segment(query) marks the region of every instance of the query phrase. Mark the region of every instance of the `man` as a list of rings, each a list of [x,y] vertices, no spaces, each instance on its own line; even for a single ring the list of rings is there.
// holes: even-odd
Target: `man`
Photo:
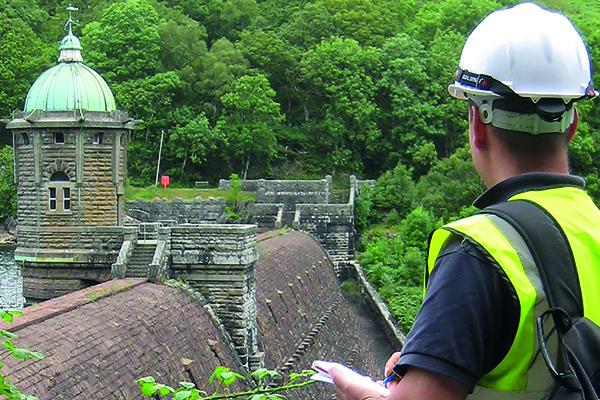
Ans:
[[[589,56],[580,35],[565,17],[532,4],[522,4],[490,14],[472,33],[465,44],[455,82],[449,88],[450,95],[469,101],[469,142],[474,166],[489,189],[474,202],[479,209],[508,200],[524,199],[540,206],[556,220],[568,239],[579,276],[586,316],[600,326],[598,295],[600,291],[600,212],[583,190],[584,180],[568,174],[567,146],[575,135],[578,117],[573,105],[577,101],[594,97]],[[433,233],[429,248],[425,300],[401,352],[392,356],[386,365],[386,375],[394,370],[398,377],[390,386],[389,400],[448,400],[480,397],[488,399],[543,399],[551,391],[553,381],[541,356],[534,332],[535,318],[549,307],[535,265],[522,239],[510,225],[492,215],[476,215],[447,225]],[[337,370],[330,371],[340,399],[348,400],[382,399],[382,397],[358,382],[348,380]]]

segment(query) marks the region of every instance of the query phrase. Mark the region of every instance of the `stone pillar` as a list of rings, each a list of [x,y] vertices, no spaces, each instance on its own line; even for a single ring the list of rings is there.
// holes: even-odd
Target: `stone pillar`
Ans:
[[[326,181],[326,203],[330,203],[332,186],[332,176],[330,175],[326,175],[325,179]]]
[[[224,225],[210,224],[192,225],[185,224],[171,227],[171,239],[172,273],[174,278],[181,278],[203,294],[212,306],[224,327],[231,337],[234,346],[243,364],[248,367],[250,363],[254,365],[260,356],[257,350],[256,301],[255,286],[255,273],[254,264],[257,259],[256,242],[257,225]]]

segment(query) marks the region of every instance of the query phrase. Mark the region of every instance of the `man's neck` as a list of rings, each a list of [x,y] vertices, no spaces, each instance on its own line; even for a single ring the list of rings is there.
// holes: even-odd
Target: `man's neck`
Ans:
[[[520,160],[513,157],[505,156],[492,160],[492,165],[483,181],[488,188],[511,177],[526,173],[537,172],[543,172],[561,174],[569,174],[568,159],[566,154],[553,157],[549,157],[543,160],[538,160],[534,163],[530,160]]]

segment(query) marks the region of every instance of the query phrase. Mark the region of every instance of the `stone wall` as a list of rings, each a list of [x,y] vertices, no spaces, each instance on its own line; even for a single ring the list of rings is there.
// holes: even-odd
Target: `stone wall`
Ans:
[[[14,131],[18,209],[17,213],[19,224],[30,226],[38,225],[47,226],[69,226],[81,224],[96,225],[118,225],[119,211],[118,197],[122,194],[122,189],[126,168],[126,144],[121,145],[120,140],[126,140],[125,130],[65,129],[49,129],[45,130]],[[49,194],[48,187],[54,184],[49,180],[56,171],[68,175],[69,181],[56,183],[69,187],[71,194],[71,209],[67,212],[53,211],[49,210]],[[64,134],[64,144],[54,144],[54,135],[59,132]],[[102,143],[93,143],[96,133],[102,134]]]
[[[128,215],[143,222],[153,222],[161,220],[173,220],[179,223],[214,223],[218,222],[219,218],[223,213],[226,202],[222,199],[205,199],[198,198],[193,200],[189,200],[175,199],[170,201],[162,200],[154,200],[150,201],[140,200],[131,201],[127,202]]]
[[[240,181],[241,185],[241,190],[245,192],[256,192],[258,187],[258,180],[242,180]],[[218,187],[219,189],[224,191],[228,190],[231,186],[231,180],[224,179],[220,179]]]
[[[296,203],[329,203],[331,187],[331,176],[327,176],[323,179],[319,180],[268,180],[264,179],[254,180],[242,180],[241,183],[243,191],[256,193],[256,203],[283,203],[286,211],[293,211]],[[231,186],[231,181],[222,179],[219,183],[219,189],[226,190]]]
[[[276,228],[280,228],[282,225],[284,209],[284,205],[281,203],[279,204],[255,204],[250,208],[251,220],[257,225],[260,232]]]
[[[256,225],[213,225],[209,224],[199,225],[186,224],[163,229],[170,230],[170,246],[172,262],[171,273],[173,277],[183,279],[206,297],[230,335],[241,360],[244,365],[252,364],[253,358],[260,357],[257,353],[257,333],[256,322],[255,275],[254,264],[257,258],[256,245]]]
[[[329,203],[331,180],[330,175],[326,179],[318,180],[259,180],[257,185],[256,200],[257,203],[283,203],[285,211],[294,211],[296,204],[307,203]]]
[[[373,377],[380,377],[383,373],[382,368],[383,362],[375,362],[375,349],[365,326],[342,293],[330,259],[316,241],[302,232],[270,233],[259,235],[257,245],[261,256],[256,264],[258,322],[261,344],[265,350],[265,367],[287,373],[310,368],[312,361],[319,359],[334,360],[349,365]],[[314,385],[306,389],[289,393],[286,397],[292,400],[329,398],[333,392],[331,385]]]
[[[298,204],[296,207],[296,213],[294,221],[294,228],[301,230],[308,233],[316,239],[327,251],[333,262],[338,274],[344,268],[345,263],[354,258],[354,243],[355,239],[354,224],[353,205],[349,204]]]
[[[38,228],[23,226],[19,226],[17,234],[17,247],[15,251],[15,260],[21,267],[23,278],[23,293],[29,303],[49,299],[111,279],[111,266],[117,258],[123,239],[123,227],[103,227],[87,226],[65,227],[42,227]]]

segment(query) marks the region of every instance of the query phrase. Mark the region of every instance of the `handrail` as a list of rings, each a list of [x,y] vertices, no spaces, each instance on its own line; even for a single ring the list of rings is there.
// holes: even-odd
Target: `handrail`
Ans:
[[[171,219],[166,219],[162,220],[163,219],[155,221],[162,224],[162,227],[169,227],[174,226],[178,224],[177,220]]]
[[[143,210],[139,209],[133,209],[131,208],[127,210],[129,211],[127,212],[132,213],[138,213],[142,215],[148,219],[150,218],[150,214],[147,212]]]
[[[124,240],[121,247],[116,261],[111,266],[111,274],[113,278],[117,278],[121,279],[125,277],[128,262],[130,257],[133,250],[133,246],[132,241],[128,240]]]
[[[142,240],[146,240],[146,234],[150,233],[154,233],[158,234],[158,229],[163,227],[163,224],[160,222],[150,222],[148,223],[140,223],[138,226],[138,233],[142,236]]]
[[[152,261],[148,268],[148,281],[154,282],[166,276],[167,246],[167,242],[164,240],[159,240],[154,253]]]

